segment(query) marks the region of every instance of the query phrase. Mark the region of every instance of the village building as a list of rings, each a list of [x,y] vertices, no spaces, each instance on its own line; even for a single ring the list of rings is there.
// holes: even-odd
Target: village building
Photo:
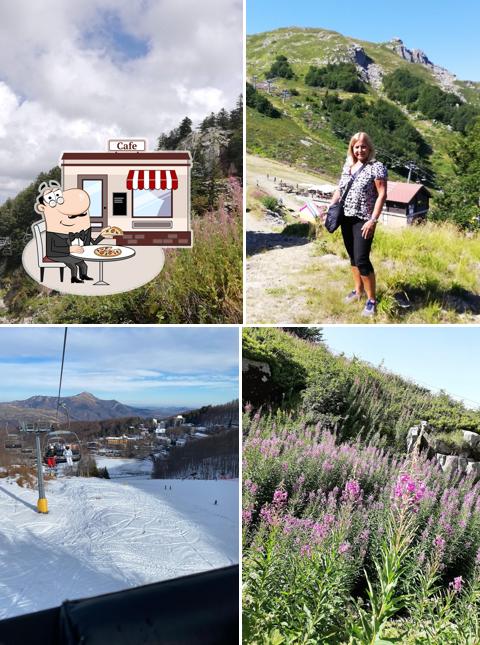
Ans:
[[[387,181],[387,199],[380,220],[384,224],[393,227],[402,227],[418,223],[426,220],[429,207],[430,192],[421,184]]]

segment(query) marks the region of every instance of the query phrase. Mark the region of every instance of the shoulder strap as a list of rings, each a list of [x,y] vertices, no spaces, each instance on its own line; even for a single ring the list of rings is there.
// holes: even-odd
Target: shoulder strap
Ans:
[[[352,175],[350,179],[340,200],[338,201],[343,204],[351,187],[357,176],[363,171],[366,166],[366,164],[364,164]]]

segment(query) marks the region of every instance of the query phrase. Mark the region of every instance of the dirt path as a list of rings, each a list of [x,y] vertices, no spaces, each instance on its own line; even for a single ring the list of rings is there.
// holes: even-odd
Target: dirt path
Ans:
[[[247,212],[246,223],[247,253],[246,282],[247,312],[246,323],[304,323],[327,322],[313,320],[310,304],[311,292],[318,287],[317,279],[312,268],[316,265],[342,263],[346,262],[334,256],[326,255],[321,258],[315,256],[315,245],[306,238],[284,236],[280,232],[281,226],[264,218],[259,218]],[[306,199],[278,190],[280,180],[292,184],[312,184],[332,181],[328,178],[320,178],[286,165],[267,159],[247,155],[247,179],[249,190],[260,190],[275,197],[281,198],[285,207],[297,214]]]

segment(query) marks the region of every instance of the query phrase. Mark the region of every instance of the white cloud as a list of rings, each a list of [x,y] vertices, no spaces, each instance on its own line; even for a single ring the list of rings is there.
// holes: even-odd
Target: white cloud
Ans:
[[[175,396],[179,392],[191,392],[192,396],[202,391],[228,391],[232,399],[238,397],[238,330],[234,328],[136,327],[73,327],[68,330],[62,390],[63,394],[75,394],[82,391],[89,391],[102,398],[145,401],[148,394],[152,399]],[[0,327],[0,369],[3,374],[8,374],[8,383],[4,381],[0,400],[22,399],[35,394],[57,395],[64,333],[63,327]]]
[[[61,153],[67,150],[104,150],[109,137],[146,136],[152,149],[159,134],[174,127],[186,114],[195,121],[222,107],[232,108],[242,88],[242,3],[235,0],[206,0],[200,4],[192,0],[136,0],[84,0],[80,3],[67,3],[60,0],[18,0],[3,5],[0,33],[3,48],[0,69],[0,200],[26,186],[42,170],[47,170],[57,164]]]

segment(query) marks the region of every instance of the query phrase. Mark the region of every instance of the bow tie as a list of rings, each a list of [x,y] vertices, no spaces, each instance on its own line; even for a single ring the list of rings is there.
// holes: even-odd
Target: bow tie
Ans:
[[[69,243],[76,239],[81,239],[79,240],[85,241],[86,236],[87,234],[87,230],[82,230],[77,232],[68,234],[69,239]]]

